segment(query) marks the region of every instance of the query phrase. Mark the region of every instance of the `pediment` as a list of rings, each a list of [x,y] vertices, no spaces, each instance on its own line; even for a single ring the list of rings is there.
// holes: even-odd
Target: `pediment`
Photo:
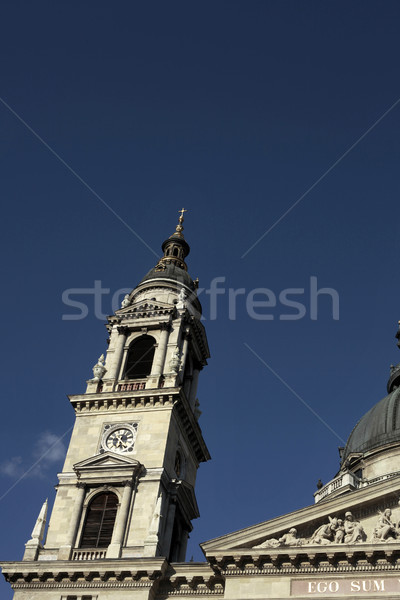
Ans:
[[[105,452],[79,462],[73,466],[74,471],[78,474],[93,472],[106,471],[114,472],[123,470],[124,471],[130,471],[135,472],[141,469],[142,465],[136,460],[132,458],[110,452]]]
[[[346,543],[355,543],[358,547],[364,544],[379,544],[383,542],[400,544],[400,528],[397,535],[390,535],[384,539],[377,539],[376,534],[378,522],[385,510],[390,509],[392,512],[391,521],[396,524],[400,522],[400,509],[399,505],[400,489],[400,476],[389,479],[298,510],[278,517],[202,543],[201,546],[207,558],[231,553],[238,555],[248,553],[250,549],[252,554],[292,548],[301,547],[310,547],[328,548],[332,551],[343,549],[345,536],[340,542],[335,539],[335,532],[332,539],[318,538],[317,532],[322,526],[327,525],[336,519],[332,531],[345,526],[338,524],[339,519],[344,522],[346,513],[351,512],[354,521],[360,525],[363,535]],[[285,537],[293,527],[296,531],[295,535]],[[347,522],[346,529],[351,529]],[[348,534],[347,539],[352,539]]]
[[[115,312],[119,315],[134,317],[139,316],[142,318],[147,316],[150,317],[157,315],[158,316],[164,314],[169,314],[174,308],[171,304],[160,301],[142,300],[120,309]]]

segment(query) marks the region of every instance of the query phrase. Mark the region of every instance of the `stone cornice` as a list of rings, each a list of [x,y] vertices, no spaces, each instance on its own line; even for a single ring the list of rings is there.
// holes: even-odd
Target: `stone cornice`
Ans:
[[[216,553],[208,558],[215,571],[226,576],[295,574],[330,574],[363,572],[377,573],[388,572],[400,573],[400,549],[398,543],[388,543],[384,544],[361,544],[344,546],[340,544],[324,546],[305,546],[288,548],[273,551],[264,549],[260,550],[238,549],[233,553]]]
[[[165,576],[160,583],[157,595],[161,597],[197,595],[208,596],[219,595],[223,595],[225,586],[224,578],[212,570],[208,563],[180,563],[176,564],[171,564]]]
[[[40,561],[6,562],[1,564],[4,576],[14,589],[77,588],[91,588],[152,587],[157,579],[162,577],[168,567],[168,563],[164,557],[156,558],[80,561]]]
[[[183,426],[191,446],[195,453],[196,458],[198,462],[204,462],[211,459],[211,457],[202,435],[201,429],[192,411],[184,394],[181,394],[179,401],[175,403],[174,407]]]
[[[78,416],[91,415],[96,411],[103,411],[109,414],[114,410],[122,414],[121,410],[127,410],[170,409],[174,409],[181,422],[198,462],[204,462],[210,459],[210,455],[202,435],[201,429],[189,405],[183,390],[175,387],[171,388],[151,389],[134,391],[104,392],[93,394],[68,395],[68,397]]]
[[[180,393],[176,388],[163,388],[161,389],[154,389],[130,391],[106,392],[91,394],[68,395],[68,397],[76,413],[92,412],[97,410],[110,412],[114,408],[119,411],[122,407],[130,410],[135,409],[162,408],[169,407],[170,409]]]
[[[113,589],[153,588],[153,594],[160,598],[167,596],[198,596],[207,596],[224,595],[224,578],[213,570],[208,563],[197,563],[169,564],[165,558],[161,558],[82,561],[52,561],[10,562],[2,563],[4,577],[12,586],[14,590],[57,589],[61,590],[86,589],[90,590]]]

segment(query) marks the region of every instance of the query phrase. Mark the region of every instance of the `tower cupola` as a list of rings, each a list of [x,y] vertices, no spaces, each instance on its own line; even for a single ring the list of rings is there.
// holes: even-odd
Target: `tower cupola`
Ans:
[[[389,393],[396,389],[400,386],[400,362],[396,366],[392,365],[390,366],[391,371],[389,379],[387,385],[387,389],[388,393]],[[400,321],[398,322],[399,326],[395,336],[398,340],[397,345],[400,349]]]
[[[159,261],[156,267],[157,270],[161,270],[172,264],[186,271],[187,271],[187,266],[184,260],[190,251],[190,247],[184,238],[183,231],[184,213],[187,210],[183,208],[180,212],[180,216],[176,227],[176,231],[162,243],[162,248],[164,255]]]

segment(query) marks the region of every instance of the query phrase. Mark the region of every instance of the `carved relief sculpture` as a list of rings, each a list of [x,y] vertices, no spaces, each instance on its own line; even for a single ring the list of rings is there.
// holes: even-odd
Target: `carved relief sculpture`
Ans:
[[[360,522],[355,520],[351,512],[345,512],[344,529],[345,534],[344,537],[344,543],[351,544],[361,542],[366,540],[366,535],[362,526]]]
[[[319,544],[324,545],[329,544],[335,541],[335,537],[339,526],[338,520],[336,517],[332,518],[329,515],[329,523],[321,525],[314,533],[311,538],[309,542],[311,544]]]
[[[391,517],[392,513],[391,509],[386,509],[382,514],[379,510],[379,517],[373,533],[373,541],[383,541],[396,540],[400,536],[400,532],[398,526],[391,521]]]
[[[291,528],[288,532],[278,539],[272,538],[267,540],[261,544],[253,547],[256,548],[276,548],[280,546],[300,546],[304,544],[306,540],[297,537],[297,531],[295,528]]]
[[[174,353],[170,361],[170,368],[172,372],[177,373],[178,373],[180,366],[181,359],[180,358],[180,352],[178,348],[174,351]]]

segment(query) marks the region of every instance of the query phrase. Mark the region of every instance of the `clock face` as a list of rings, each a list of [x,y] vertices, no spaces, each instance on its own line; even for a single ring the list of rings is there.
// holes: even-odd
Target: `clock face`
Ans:
[[[133,446],[135,441],[133,431],[129,428],[120,426],[122,427],[114,429],[106,436],[105,441],[105,446],[107,450],[114,452],[123,453],[132,451]]]

